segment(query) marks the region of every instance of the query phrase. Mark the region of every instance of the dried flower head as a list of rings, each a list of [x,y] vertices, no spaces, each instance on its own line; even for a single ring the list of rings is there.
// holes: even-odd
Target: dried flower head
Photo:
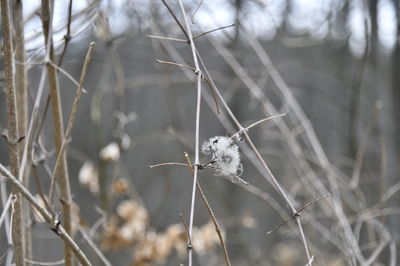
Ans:
[[[112,142],[100,150],[100,154],[99,155],[102,160],[107,161],[118,161],[120,157],[120,149],[117,143],[113,142]]]
[[[94,194],[98,194],[99,193],[98,172],[95,166],[90,161],[86,161],[81,168],[79,172],[79,182],[90,190],[90,192]]]
[[[143,205],[131,199],[120,202],[116,209],[117,215],[111,217],[109,221],[106,226],[105,230],[104,237],[101,244],[102,248],[106,250],[112,250],[114,251],[132,245],[132,243],[143,241],[148,225],[148,215],[147,211]]]
[[[133,221],[140,221],[144,223],[146,223],[148,219],[148,215],[147,211],[142,205],[138,203],[134,200],[125,200],[121,202],[120,202],[117,208],[117,214],[126,221],[128,222]]]
[[[118,178],[113,184],[113,189],[115,193],[120,194],[127,194],[129,191],[129,186],[127,180],[123,178]]]
[[[204,154],[211,156],[211,160],[210,165],[216,168],[218,174],[226,176],[240,176],[244,170],[240,161],[240,157],[238,147],[236,143],[233,139],[227,137],[221,136],[215,136],[204,142],[201,149]]]

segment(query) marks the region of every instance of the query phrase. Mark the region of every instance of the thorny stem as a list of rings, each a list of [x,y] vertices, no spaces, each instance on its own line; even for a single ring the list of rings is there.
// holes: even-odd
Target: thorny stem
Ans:
[[[7,138],[10,157],[11,173],[15,176],[19,176],[19,160],[18,141],[19,137],[18,130],[18,118],[15,86],[14,82],[13,59],[13,49],[11,28],[9,0],[1,0],[2,31],[3,37],[4,61],[4,65],[5,79],[7,111],[8,125],[8,134]],[[25,239],[23,222],[22,203],[21,195],[15,186],[11,186],[12,193],[16,196],[14,217],[12,224],[13,228],[12,235],[15,251],[15,263],[18,265],[25,265]]]
[[[51,226],[51,230],[57,235],[64,240],[64,242],[70,248],[77,258],[79,262],[83,265],[88,266],[92,265],[85,255],[79,247],[74,241],[68,232],[64,229],[62,225],[58,224],[56,227],[52,227],[52,223],[53,219],[52,216],[45,208],[41,207],[34,197],[23,185],[20,181],[1,164],[0,165],[0,174],[6,178],[16,189],[19,192],[23,195],[23,197],[27,199],[38,213],[44,218],[46,223],[47,223]]]

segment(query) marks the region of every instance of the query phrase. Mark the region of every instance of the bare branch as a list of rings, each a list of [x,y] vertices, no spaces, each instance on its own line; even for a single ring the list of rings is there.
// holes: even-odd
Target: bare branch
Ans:
[[[295,218],[299,216],[301,211],[302,211],[311,205],[323,199],[325,199],[331,195],[329,194],[328,194],[323,197],[316,199],[308,203],[298,210],[291,216],[290,217],[285,219],[280,223],[276,225],[273,229],[267,232],[267,234],[270,234],[276,230],[283,225]]]
[[[196,72],[196,69],[192,67],[186,65],[173,62],[168,61],[164,61],[157,59],[156,60],[157,62],[163,64],[173,65],[185,68],[190,70],[194,72]]]
[[[11,205],[12,201],[15,201],[15,196],[14,196],[11,194],[8,198],[4,206],[3,205],[3,210],[0,217],[0,228],[2,224],[4,219],[5,218],[8,211]]]
[[[151,165],[149,165],[149,168],[154,168],[162,166],[176,165],[181,166],[188,166],[188,165],[184,163],[174,162],[169,162],[167,163],[163,163]]]
[[[226,263],[229,266],[231,265],[230,261],[225,242],[224,241],[221,231],[216,218],[212,209],[203,191],[203,190],[198,181],[197,181],[196,185],[204,202],[212,220],[215,227],[216,232],[218,236],[223,250]],[[190,159],[189,155],[185,151],[184,155],[188,168],[192,175],[194,175],[193,166]]]
[[[59,59],[58,66],[61,66],[67,49],[69,43],[71,39],[71,32],[72,14],[72,8],[73,0],[69,0],[68,7],[68,15],[67,28],[67,32],[65,36],[64,37],[65,42],[64,45],[61,55]]]
[[[195,72],[197,75],[197,99],[196,103],[195,136],[195,157],[193,178],[192,195],[190,211],[189,226],[189,234],[192,239],[192,234],[194,218],[194,214],[195,200],[197,179],[198,175],[199,155],[199,142],[200,120],[200,113],[202,92],[202,88],[201,77],[202,75],[198,61],[196,51],[196,47],[192,35],[190,27],[185,10],[182,3],[182,0],[179,0],[179,4],[183,15],[187,31],[186,35],[188,40],[189,40],[193,58],[195,66]],[[191,248],[188,251],[188,266],[192,266],[192,256],[193,252]]]
[[[273,119],[282,117],[288,114],[287,113],[286,111],[285,113],[268,117],[260,120],[253,123],[247,127],[246,127],[240,131],[237,132],[230,137],[232,139],[241,134],[243,134],[243,132],[247,131],[253,127],[259,124]]]
[[[208,31],[204,32],[193,37],[194,40],[207,34],[220,30],[231,27],[235,26],[235,23],[225,26],[219,27],[215,29]]]
[[[188,43],[188,41],[183,39],[173,38],[160,36],[152,35],[147,35],[149,38],[163,40],[172,41],[181,42]]]
[[[22,184],[17,178],[13,175],[0,163],[0,174],[6,178],[22,195],[25,198],[29,201],[36,211],[38,211],[48,224],[52,226],[52,217],[50,213],[45,209],[41,207],[34,197]],[[54,233],[64,240],[64,241],[71,249],[81,264],[86,266],[90,266],[91,264],[82,251],[70,236],[65,230],[62,225],[58,224],[56,228],[51,228]]]
[[[67,144],[68,144],[68,140],[72,132],[73,123],[74,123],[76,116],[79,104],[83,86],[86,76],[89,64],[93,54],[95,46],[95,42],[92,42],[89,47],[83,66],[80,81],[76,93],[70,114],[67,127],[63,141],[59,152],[57,158],[56,162],[51,179],[51,183],[49,196],[50,204],[52,204],[54,200],[54,196],[56,179],[56,175],[60,169],[61,161],[64,156],[64,152]]]

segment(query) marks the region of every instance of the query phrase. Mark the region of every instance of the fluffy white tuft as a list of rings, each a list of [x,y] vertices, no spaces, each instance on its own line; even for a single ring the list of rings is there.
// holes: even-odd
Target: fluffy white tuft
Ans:
[[[230,176],[232,175],[237,176],[241,175],[243,168],[240,162],[240,157],[238,147],[236,143],[231,139],[227,137],[221,136],[215,136],[204,142],[201,149],[204,154],[209,155],[214,162],[212,164],[216,169],[218,174],[226,176]]]

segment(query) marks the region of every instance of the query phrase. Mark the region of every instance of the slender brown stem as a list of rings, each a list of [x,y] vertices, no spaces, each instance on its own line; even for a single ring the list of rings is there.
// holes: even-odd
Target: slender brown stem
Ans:
[[[0,228],[2,224],[10,207],[11,207],[12,201],[15,201],[15,196],[14,196],[11,194],[8,198],[6,202],[3,207],[3,209],[0,216]]]
[[[219,238],[220,243],[223,250],[226,263],[229,266],[231,265],[226,245],[224,240],[218,223],[215,215],[207,199],[201,186],[197,180],[196,184],[202,199],[205,204],[208,211],[215,227],[216,232]],[[193,166],[190,159],[189,155],[185,152],[184,155],[188,168],[192,175],[194,175]]]
[[[19,137],[18,130],[18,120],[16,92],[14,81],[13,52],[12,34],[11,29],[9,0],[1,0],[2,31],[3,37],[4,63],[5,80],[7,109],[8,127],[8,136],[7,136],[10,159],[11,173],[15,176],[19,176],[19,160],[18,141]],[[25,238],[23,222],[22,203],[21,195],[15,186],[11,186],[11,191],[15,194],[16,198],[14,206],[14,216],[12,226],[13,228],[12,235],[15,251],[15,263],[18,265],[25,265]]]
[[[69,0],[68,7],[68,17],[67,28],[67,32],[65,36],[64,37],[64,41],[65,39],[63,50],[59,59],[58,66],[61,66],[69,43],[71,39],[71,31],[72,13],[72,8],[73,0]]]
[[[276,230],[283,225],[295,218],[299,216],[301,211],[302,211],[311,205],[317,202],[330,196],[330,194],[328,194],[323,197],[316,199],[308,203],[302,207],[289,217],[285,219],[280,223],[273,227],[274,228],[266,233],[269,234],[270,234]]]
[[[93,54],[95,46],[94,41],[90,45],[84,62],[82,71],[78,88],[77,89],[68,121],[67,127],[62,143],[60,150],[58,154],[55,166],[52,174],[51,181],[50,191],[49,195],[50,205],[54,202],[55,189],[55,185],[57,177],[56,173],[60,170],[61,162],[62,159],[65,155],[65,149],[68,143],[68,139],[70,138],[72,132],[73,124],[75,120],[80,100],[82,92],[83,84],[85,80],[89,64]]]
[[[160,36],[152,35],[147,35],[149,38],[163,40],[171,41],[182,42],[187,43],[188,41],[183,39],[173,38]]]
[[[32,168],[32,170],[34,177],[36,185],[37,192],[43,202],[46,209],[53,215],[51,207],[48,202],[47,198],[46,198],[44,193],[43,191],[43,187],[41,183],[40,179],[37,172],[36,165],[33,165]]]
[[[28,111],[27,74],[26,65],[19,65],[15,64],[15,81],[17,101],[18,117],[18,128],[19,136],[25,136],[28,122]],[[25,41],[24,32],[23,9],[23,5],[22,0],[17,0],[13,2],[13,16],[15,35],[16,35],[15,60],[25,62]],[[25,257],[29,259],[31,256],[32,243],[31,220],[29,207],[26,201],[23,201],[24,224],[25,234]],[[24,175],[22,179],[25,186],[29,187],[29,179],[28,177],[29,171],[20,174]],[[22,141],[18,151],[21,158],[23,151],[23,145],[24,141]]]
[[[201,78],[205,80],[207,85],[209,87],[215,102],[216,109],[218,114],[220,114],[219,106],[215,94],[214,89],[212,85],[206,76],[202,75],[201,74]],[[188,69],[192,71],[196,74],[198,74],[197,73],[196,69],[187,65],[182,64],[174,62],[168,61],[164,61],[157,59],[156,61],[159,63],[164,64],[173,65]]]
[[[55,147],[57,154],[60,154],[63,140],[64,129],[61,103],[59,87],[58,73],[56,69],[49,64],[47,64],[48,79],[49,83],[51,101]],[[63,214],[63,222],[65,230],[68,234],[71,234],[71,193],[69,180],[69,176],[66,157],[62,153],[59,171],[55,174],[59,175],[58,182],[60,189]],[[46,49],[47,54],[46,59],[48,61],[53,61],[54,59],[53,43],[52,38],[52,12],[53,8],[51,7],[50,0],[42,0],[41,12],[44,37],[45,37]],[[66,242],[64,245],[64,255],[65,265],[69,266],[73,265],[72,254],[71,249]]]
[[[194,25],[195,24],[194,19],[195,16],[197,12],[201,6],[203,2],[203,0],[200,0],[200,1],[196,8],[191,17],[191,21]]]
[[[16,189],[17,191],[21,193],[23,197],[27,199],[37,212],[44,218],[46,223],[47,223],[51,226],[51,230],[57,235],[64,240],[64,242],[72,251],[75,255],[78,260],[82,265],[89,266],[91,265],[90,261],[88,260],[86,256],[76,243],[64,228],[62,225],[58,224],[54,228],[52,223],[53,219],[51,214],[37,202],[33,195],[26,189],[20,181],[1,164],[0,165],[0,174],[6,178]]]
[[[191,235],[189,234],[189,230],[188,226],[185,221],[182,213],[179,214],[179,215],[182,223],[184,227],[187,234],[188,240],[187,249],[189,250],[193,248],[192,243]]]
[[[196,69],[192,67],[186,65],[173,62],[168,61],[164,61],[157,59],[156,61],[159,63],[164,64],[175,65],[177,66],[186,68],[193,71],[194,72],[196,72]]]
[[[149,165],[149,168],[153,168],[162,166],[175,165],[182,166],[186,166],[184,167],[189,166],[185,163],[171,162],[167,162],[169,163],[162,163],[151,165]]]
[[[97,247],[93,240],[90,236],[82,227],[83,226],[78,225],[78,229],[81,234],[85,240],[91,248],[96,254],[105,266],[110,266],[112,265],[108,260],[99,247]]]
[[[287,113],[288,112],[281,114],[267,117],[267,118],[262,119],[257,121],[246,127],[242,130],[237,132],[230,137],[232,139],[237,136],[244,133],[244,131],[247,131],[253,127],[261,123],[266,122],[273,119],[282,117],[286,115]]]
[[[204,32],[193,37],[193,39],[196,39],[210,33],[220,30],[231,27],[235,26],[235,23],[234,23],[230,25],[229,25],[216,28],[215,29]]]

